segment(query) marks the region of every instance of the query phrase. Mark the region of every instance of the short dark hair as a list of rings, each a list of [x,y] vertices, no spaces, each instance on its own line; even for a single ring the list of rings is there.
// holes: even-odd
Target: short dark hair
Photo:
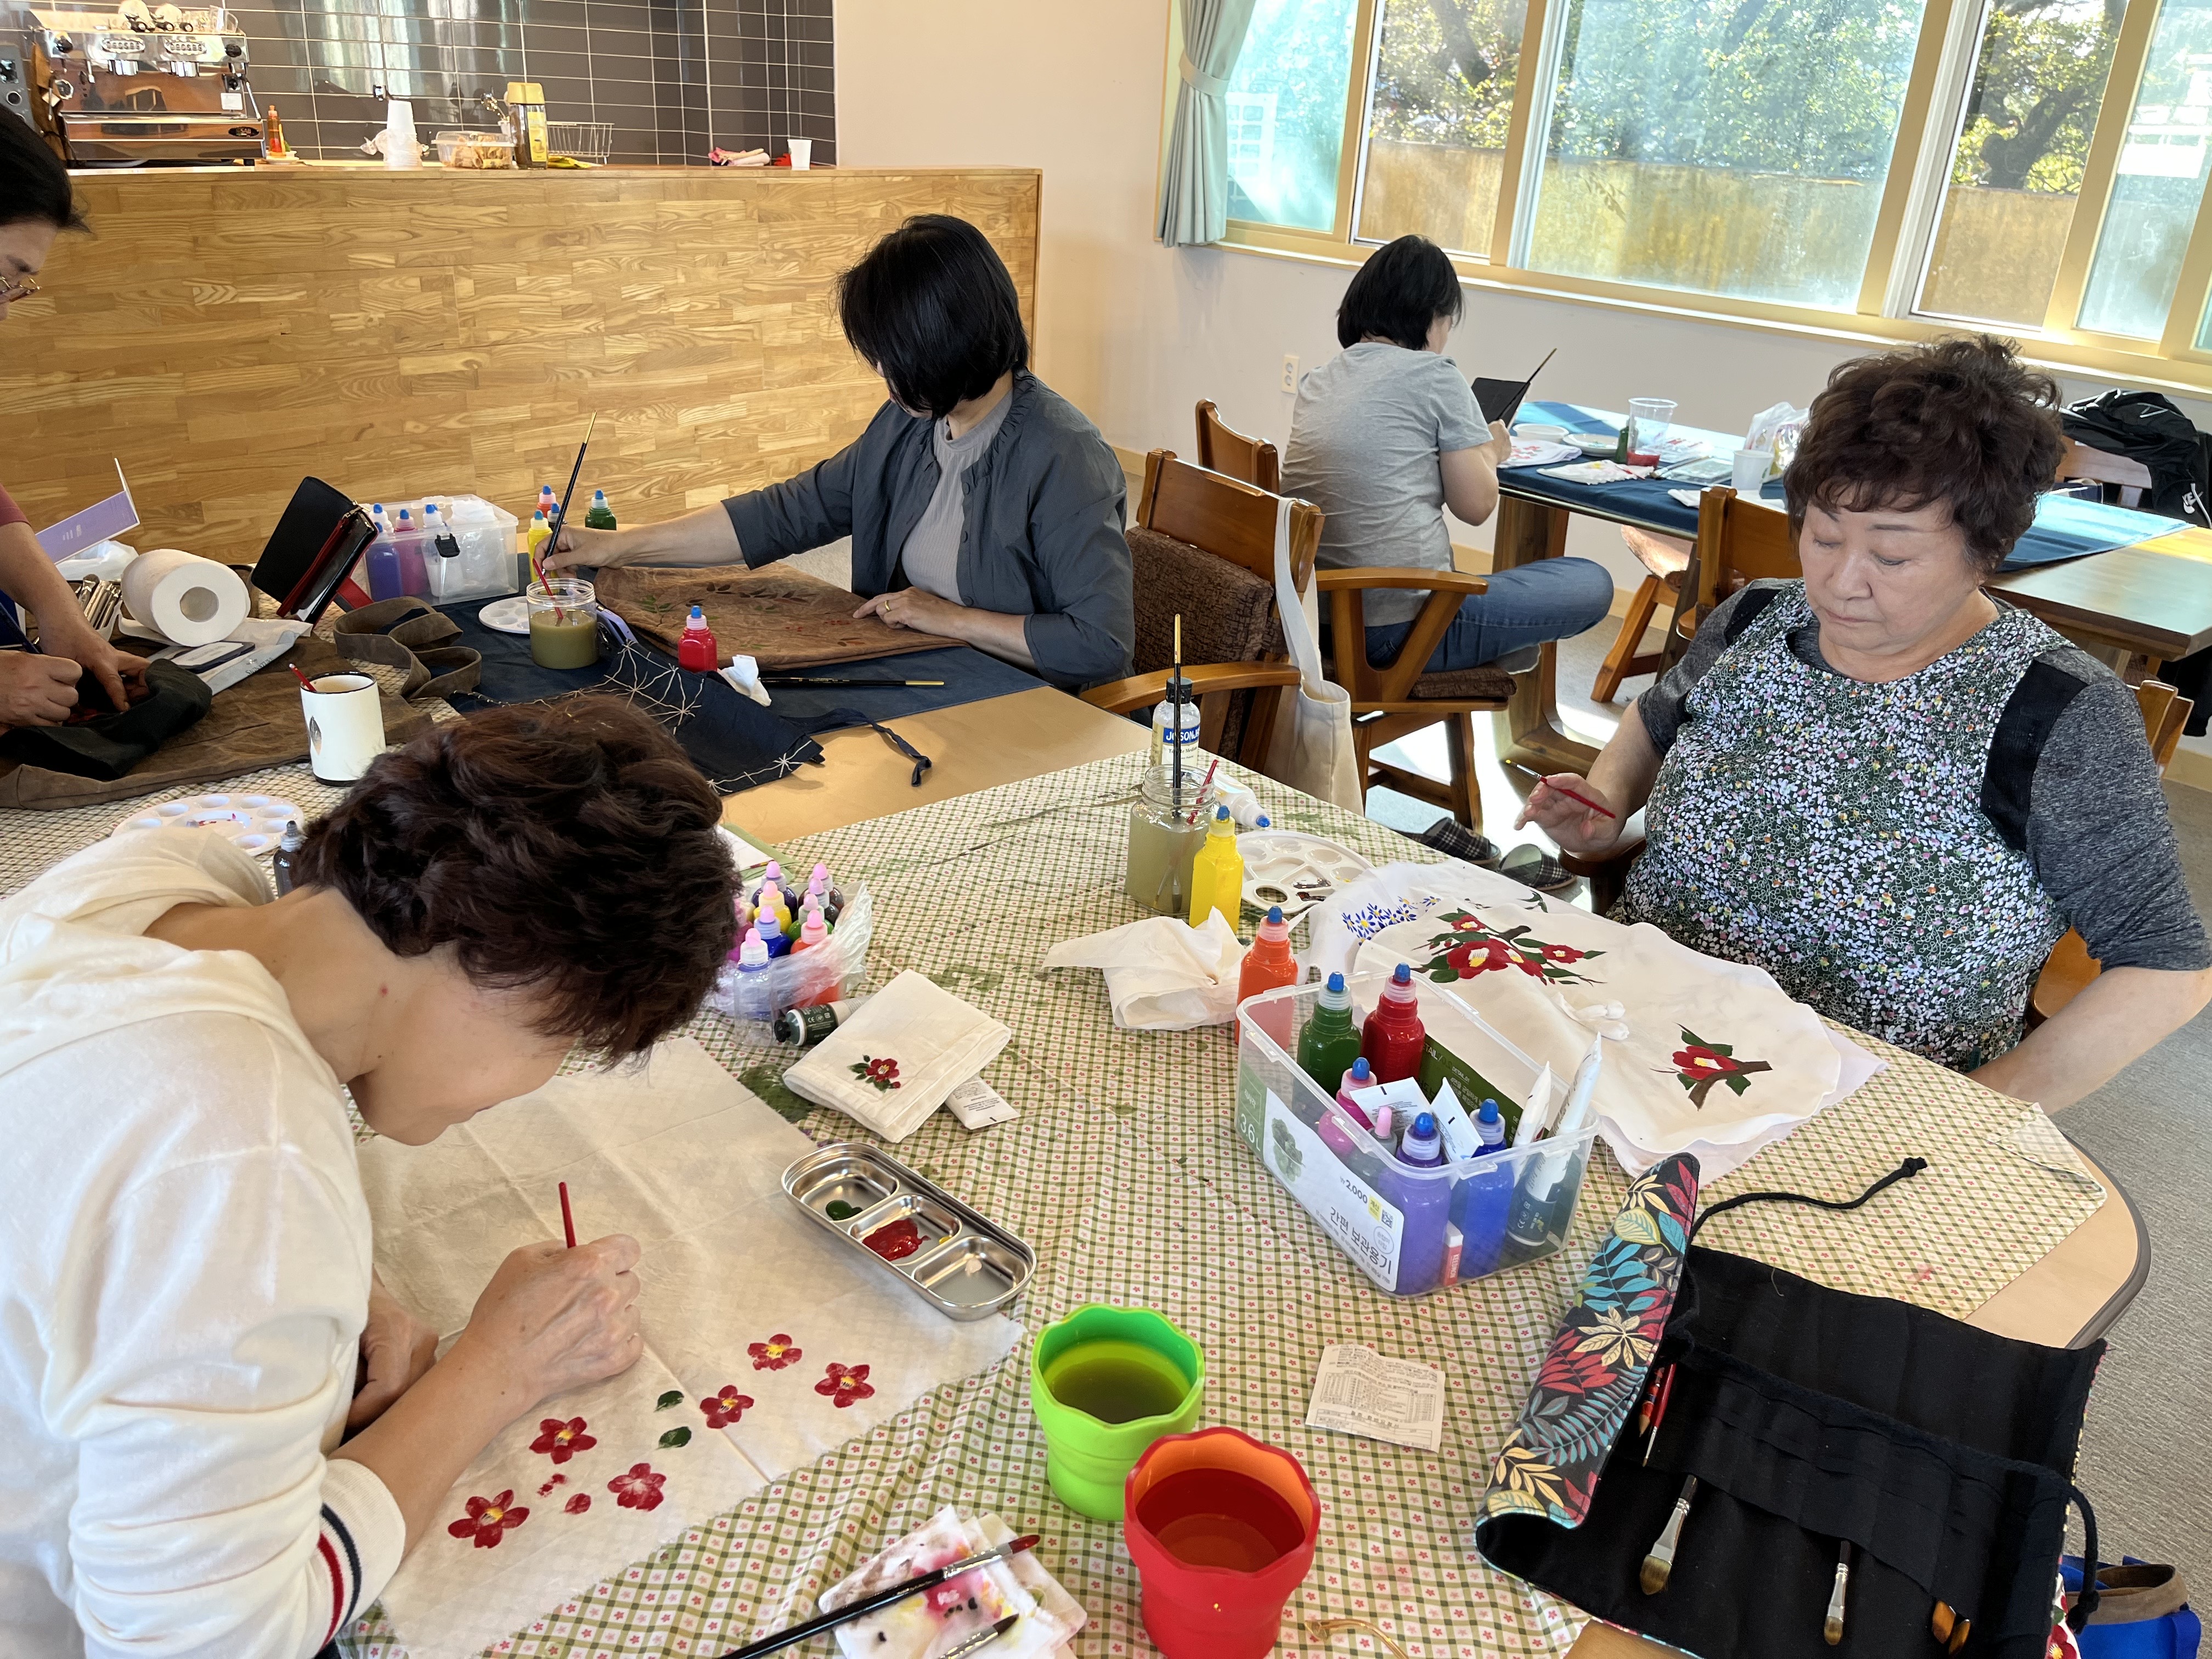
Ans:
[[[894,398],[909,410],[943,418],[960,402],[986,394],[1002,374],[1027,368],[1028,340],[1013,281],[995,249],[975,226],[951,215],[915,215],[881,240],[838,280],[838,305],[843,333],[856,351],[884,374]]]
[[[1827,511],[1911,510],[1942,501],[1964,536],[1968,560],[1984,574],[1993,573],[2033,521],[2037,496],[2054,481],[2063,447],[2055,380],[2023,365],[2014,342],[1981,334],[1950,337],[1842,363],[1812,403],[1808,424],[1784,480],[1792,534],[1801,531],[1807,508],[1814,504]]]
[[[50,146],[21,119],[0,110],[0,226],[26,222],[44,222],[58,230],[83,230],[87,226],[75,204],[70,177],[64,165]]]
[[[1406,234],[1378,249],[1366,259],[1346,290],[1338,312],[1337,334],[1340,346],[1348,348],[1374,335],[1412,350],[1425,348],[1431,325],[1437,317],[1449,315],[1455,325],[1463,313],[1464,295],[1456,270],[1437,245],[1418,234]]]
[[[736,869],[718,832],[720,800],[665,730],[617,698],[601,696],[507,707],[443,724],[377,759],[343,802],[309,828],[295,863],[297,882],[337,891],[394,955],[412,958],[450,945],[465,976],[483,988],[528,990],[535,1029],[614,1060],[641,1052],[692,1016],[734,942]]]

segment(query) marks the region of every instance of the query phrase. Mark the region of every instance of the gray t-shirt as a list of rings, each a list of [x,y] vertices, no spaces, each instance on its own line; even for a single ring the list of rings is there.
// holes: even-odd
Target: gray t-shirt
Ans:
[[[2033,769],[2027,787],[2026,850],[2039,884],[2103,965],[2191,971],[2212,966],[2212,948],[2185,883],[2175,837],[2136,697],[2108,668],[2077,647],[2064,646],[2044,652],[2036,661],[2082,683],[2027,760]],[[1760,580],[1725,601],[1702,623],[1684,657],[1635,703],[1646,732],[1663,757],[1686,718],[1689,693],[1733,641],[1736,611],[1755,595],[1790,585]],[[1820,652],[1817,622],[1795,629],[1789,637],[1790,652],[1808,667],[1834,674]],[[1992,746],[1992,767],[2001,764],[2002,739]]]
[[[1449,358],[1386,343],[1367,342],[1351,346],[1304,376],[1297,395],[1282,471],[1285,493],[1310,501],[1326,514],[1317,563],[1326,568],[1399,566],[1449,570],[1453,565],[1438,456],[1486,443],[1490,436],[1467,380]],[[1427,599],[1425,591],[1384,591],[1364,595],[1364,618],[1370,627],[1411,622]]]
[[[949,422],[942,419],[933,422],[933,446],[940,476],[930,500],[901,551],[902,566],[908,583],[957,604],[965,604],[958,583],[958,562],[964,525],[965,495],[964,471],[981,457],[1001,427],[1013,398],[1006,396],[964,434],[956,440],[949,435]]]

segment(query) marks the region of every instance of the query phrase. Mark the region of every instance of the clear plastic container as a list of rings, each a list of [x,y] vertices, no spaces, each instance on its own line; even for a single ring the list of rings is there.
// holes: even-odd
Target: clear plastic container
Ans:
[[[1322,986],[1309,984],[1267,993],[1240,1006],[1237,1129],[1247,1147],[1381,1290],[1401,1297],[1423,1294],[1546,1258],[1562,1249],[1571,1228],[1595,1137],[1595,1127],[1469,1160],[1424,1168],[1405,1164],[1294,1062],[1297,1034],[1317,1005]],[[1415,980],[1428,1048],[1419,1080],[1431,1098],[1445,1079],[1470,1113],[1485,1096],[1496,1098],[1515,1123],[1540,1067],[1445,988]],[[1356,1012],[1373,1008],[1386,980],[1370,974],[1351,982]]]
[[[476,495],[464,495],[434,499],[459,553],[449,558],[434,550],[426,561],[432,599],[439,604],[493,597],[519,591],[514,516]]]
[[[531,654],[538,666],[554,669],[577,669],[591,666],[599,659],[599,609],[592,584],[580,579],[556,576],[542,584],[533,584],[527,591]]]

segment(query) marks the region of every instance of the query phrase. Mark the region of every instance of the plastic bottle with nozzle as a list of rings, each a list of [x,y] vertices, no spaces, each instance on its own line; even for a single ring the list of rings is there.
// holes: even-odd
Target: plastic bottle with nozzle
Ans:
[[[1262,810],[1255,795],[1243,786],[1224,779],[1218,779],[1215,787],[1216,799],[1220,805],[1226,808],[1231,820],[1240,830],[1244,831],[1271,827],[1271,819]]]
[[[735,998],[739,1018],[766,1023],[774,1017],[768,972],[771,958],[770,948],[757,929],[749,930],[738,952],[738,976]]]

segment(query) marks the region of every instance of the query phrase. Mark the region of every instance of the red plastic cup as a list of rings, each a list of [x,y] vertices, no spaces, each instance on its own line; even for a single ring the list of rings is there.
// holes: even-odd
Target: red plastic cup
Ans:
[[[1292,1456],[1233,1429],[1218,1427],[1161,1439],[1150,1447],[1130,1472],[1125,1491],[1125,1540],[1141,1577],[1144,1628],[1167,1659],[1264,1659],[1278,1641],[1285,1605],[1312,1567],[1321,1508],[1304,1469]]]

